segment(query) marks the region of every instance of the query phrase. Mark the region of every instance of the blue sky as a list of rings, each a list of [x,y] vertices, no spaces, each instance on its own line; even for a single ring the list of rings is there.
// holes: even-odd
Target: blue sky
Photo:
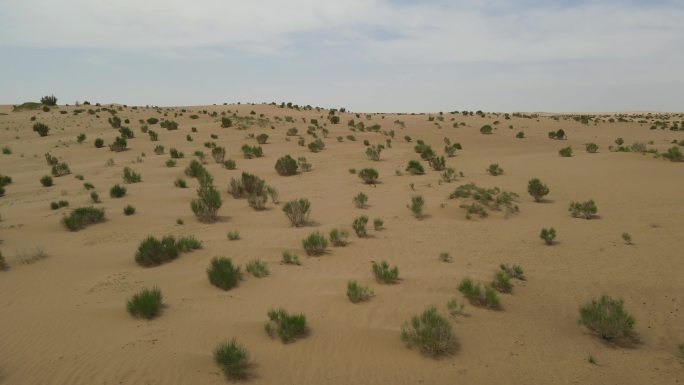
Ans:
[[[486,0],[474,1],[342,0],[254,0],[247,2],[219,0],[0,0],[0,74],[0,104],[18,103],[54,93],[63,104],[82,100],[131,104],[190,105],[230,102],[285,102],[347,108],[356,111],[428,111],[474,109],[493,111],[573,111],[684,110],[684,1],[594,1]]]

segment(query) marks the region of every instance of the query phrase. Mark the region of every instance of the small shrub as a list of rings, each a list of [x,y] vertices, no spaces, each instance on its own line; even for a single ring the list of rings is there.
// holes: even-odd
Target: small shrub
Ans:
[[[303,172],[307,172],[311,171],[312,165],[312,164],[307,161],[306,157],[298,157],[297,162],[299,167],[302,171]]]
[[[441,252],[439,255],[438,259],[443,262],[451,262],[452,260],[452,259],[448,252]]]
[[[502,174],[503,173],[503,169],[500,168],[498,164],[494,163],[496,164],[490,164],[490,165],[487,170],[488,173],[493,176],[497,176]]]
[[[355,197],[354,195],[353,201],[356,207],[359,208],[365,208],[368,200],[368,196],[364,193],[363,192],[359,192]]]
[[[287,252],[288,251],[284,251],[282,255],[282,263],[286,264],[299,265],[301,264],[299,258],[296,254]]]
[[[269,320],[265,325],[265,329],[271,338],[274,338],[276,334],[283,342],[290,342],[298,338],[305,336],[307,332],[306,318],[304,314],[294,314],[290,315],[285,309],[281,308],[276,310],[270,310],[267,315]]]
[[[348,243],[347,238],[349,237],[349,233],[347,231],[335,229],[332,229],[329,235],[331,244],[336,247],[343,247],[347,245]]]
[[[510,280],[511,277],[503,270],[499,270],[495,272],[495,274],[491,286],[496,290],[503,293],[509,293],[513,290],[513,286]]]
[[[212,148],[211,153],[212,157],[216,163],[220,163],[219,164],[224,162],[225,154],[226,152],[224,147],[216,147]]]
[[[128,205],[124,207],[123,212],[126,216],[129,216],[134,214],[136,210],[135,207],[131,206],[132,205]]]
[[[385,260],[380,263],[373,261],[372,264],[372,271],[374,276],[379,283],[391,284],[398,282],[399,276],[399,271],[397,266],[390,268],[389,264]]]
[[[126,195],[127,190],[125,187],[118,185],[120,184],[115,184],[110,190],[110,197],[115,198],[120,198]]]
[[[459,303],[457,299],[452,299],[447,302],[447,308],[449,312],[450,315],[454,317],[460,315],[465,315],[464,310],[464,305],[463,303]]]
[[[39,136],[43,137],[47,136],[49,131],[49,127],[46,125],[42,123],[35,123],[33,126],[33,131],[38,133],[40,135]]]
[[[250,194],[247,199],[248,199],[248,206],[258,211],[265,210],[266,206],[265,205],[267,200],[267,196],[265,195]]]
[[[53,185],[53,180],[51,176],[45,175],[40,179],[40,183],[45,187],[49,187]]]
[[[559,151],[559,155],[563,157],[571,157],[572,155],[572,149],[569,145],[568,147],[565,147],[560,150]]]
[[[684,161],[684,155],[681,151],[677,146],[672,146],[674,147],[669,148],[667,152],[662,155],[665,158],[673,162],[680,162]]]
[[[301,198],[301,199],[289,201],[284,204],[282,209],[292,225],[296,227],[300,227],[305,225],[307,221],[310,212],[311,204],[309,200],[305,198]]]
[[[429,307],[420,315],[413,316],[410,322],[405,322],[401,329],[401,339],[410,347],[417,346],[423,353],[433,356],[445,355],[453,352],[457,346],[456,339],[453,333],[449,320],[439,314],[435,307]]]
[[[240,239],[240,235],[238,231],[229,231],[227,234],[227,236],[228,240],[233,241],[238,240]]]
[[[227,117],[222,117],[221,120],[221,127],[223,128],[227,128],[232,127],[233,124],[231,119]]]
[[[94,191],[93,190],[90,194],[91,199],[93,203],[99,203],[100,201],[98,193]]]
[[[174,186],[176,187],[183,188],[187,188],[187,184],[185,180],[181,178],[177,178],[174,182]]]
[[[184,153],[179,151],[175,148],[171,148],[169,152],[170,155],[172,159],[179,159],[184,158]]]
[[[223,290],[229,290],[237,286],[239,282],[242,278],[242,274],[239,267],[234,265],[230,258],[222,257],[214,257],[211,261],[210,267],[206,269],[208,277],[211,284]]]
[[[254,276],[258,278],[264,277],[269,274],[267,266],[264,262],[258,259],[256,259],[248,262],[246,266],[246,271]]]
[[[318,232],[314,232],[302,240],[303,247],[308,255],[320,255],[324,254],[327,248],[328,244],[327,239],[323,235]]]
[[[127,142],[125,138],[121,137],[116,137],[114,142],[113,143],[109,145],[110,150],[114,152],[121,152],[127,149]]]
[[[424,174],[424,169],[422,165],[419,161],[413,160],[409,160],[407,168],[406,166],[406,171],[412,175],[420,175]]]
[[[0,253],[0,271],[5,271],[9,269],[9,267],[5,260],[5,259],[1,252]]]
[[[243,379],[248,378],[249,354],[246,348],[238,343],[235,339],[231,339],[229,342],[225,342],[216,347],[214,354],[214,359],[224,373],[227,378],[232,379]]]
[[[380,160],[380,154],[382,150],[384,147],[381,145],[375,145],[371,146],[368,146],[365,153],[369,160],[378,161]]]
[[[520,280],[525,280],[526,278],[525,279],[523,268],[519,265],[515,264],[511,266],[512,265],[505,264],[501,264],[500,266],[500,270],[504,271],[509,277],[514,278]]]
[[[367,232],[366,227],[368,221],[368,217],[364,215],[358,217],[353,220],[352,226],[355,232],[358,237],[365,237],[367,236]]]
[[[269,137],[267,134],[263,133],[258,135],[257,134],[256,139],[258,144],[266,144],[267,141]]]
[[[582,216],[586,219],[591,219],[596,215],[597,211],[597,207],[593,199],[583,202],[571,202],[568,211],[570,211],[573,217],[578,217]]]
[[[99,223],[105,221],[105,216],[104,209],[95,208],[91,206],[92,207],[83,207],[74,209],[70,214],[62,218],[62,224],[71,231],[76,231],[82,229],[91,224]]]
[[[58,177],[70,174],[71,172],[69,167],[67,163],[64,162],[53,165],[51,169],[52,176]]]
[[[84,141],[86,140],[86,135],[82,133],[77,136],[77,142],[80,144]]]
[[[141,181],[141,174],[137,173],[130,168],[128,167],[124,167],[123,172],[123,179],[125,183],[137,183]]]
[[[500,302],[495,290],[489,286],[485,286],[483,291],[479,283],[475,283],[471,278],[465,277],[458,286],[458,289],[472,304],[489,308],[496,309],[500,307]]]
[[[224,169],[225,168],[229,170],[234,170],[236,167],[236,162],[232,159],[228,159],[223,162]]]
[[[242,152],[245,159],[251,159],[261,157],[263,157],[263,151],[261,147],[259,146],[250,146],[246,144],[241,147]]]
[[[285,155],[277,160],[275,166],[277,173],[282,176],[288,176],[295,175],[299,166],[296,160],[289,155]]]
[[[154,150],[153,150],[156,155],[160,155],[164,154],[165,148],[163,145],[158,145],[156,146],[155,146]]]
[[[362,286],[358,284],[355,280],[348,281],[346,294],[350,301],[353,303],[363,302],[369,300],[374,294],[372,290],[366,286]]]
[[[104,143],[103,139],[100,138],[96,138],[94,142],[94,145],[96,148],[100,148],[104,147]]]
[[[596,153],[598,150],[598,145],[594,143],[588,143],[585,148],[588,153]]]
[[[548,245],[553,245],[554,241],[556,237],[556,230],[553,228],[545,229],[547,228],[542,228],[540,235],[540,238],[543,239],[547,246]]]
[[[358,176],[367,184],[376,184],[376,182],[379,176],[378,171],[372,168],[364,168],[358,172]]]
[[[198,198],[191,201],[191,209],[197,218],[203,222],[215,222],[218,218],[218,211],[222,205],[220,193],[212,184],[212,179],[208,172],[205,171],[197,177],[200,181],[200,186],[197,190]]]
[[[175,167],[177,163],[174,159],[167,159],[165,163],[166,167]]]
[[[446,162],[444,157],[440,156],[434,156],[428,160],[430,166],[436,171],[441,171],[445,169],[446,167]]]
[[[624,304],[622,299],[614,299],[604,294],[600,298],[592,300],[581,307],[579,311],[580,315],[580,323],[584,325],[589,329],[597,334],[603,339],[610,340],[620,337],[630,337],[636,320],[623,309]]]
[[[423,207],[425,202],[424,198],[420,195],[415,195],[411,197],[411,202],[407,207],[409,208],[416,218],[421,218],[423,214]]]
[[[519,139],[521,139],[525,138],[525,133],[523,131],[519,131],[516,135],[515,137]]]
[[[383,220],[379,218],[375,218],[373,221],[375,231],[380,231],[382,230],[384,225],[384,221]]]
[[[528,193],[534,198],[536,202],[541,202],[545,196],[549,193],[549,188],[544,184],[537,178],[534,178],[528,181]]]
[[[152,319],[157,316],[160,312],[162,304],[162,294],[159,288],[155,287],[151,289],[146,288],[137,293],[127,301],[127,310],[130,316],[148,319]]]
[[[622,234],[622,238],[624,242],[628,245],[632,245],[632,238],[630,234],[625,232],[623,233]]]
[[[483,125],[480,129],[480,133],[486,135],[491,134],[493,129],[491,125]]]

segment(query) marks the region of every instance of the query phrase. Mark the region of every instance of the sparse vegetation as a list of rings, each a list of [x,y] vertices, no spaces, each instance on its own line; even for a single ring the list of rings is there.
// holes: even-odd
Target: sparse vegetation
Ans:
[[[389,265],[386,261],[382,261],[379,263],[372,261],[372,272],[376,280],[380,283],[390,284],[397,283],[399,279],[399,270],[397,266],[391,267],[391,269]]]
[[[422,165],[419,161],[414,160],[410,160],[407,165],[406,170],[409,174],[414,175],[420,175],[424,174],[424,169]]]
[[[285,251],[282,254],[282,264],[300,265],[301,263],[298,255]]]
[[[585,148],[588,153],[596,153],[598,150],[598,145],[594,143],[587,143]]]
[[[572,149],[569,145],[568,147],[565,147],[559,150],[559,155],[562,157],[571,157],[573,153]]]
[[[499,167],[499,165],[495,163],[494,164],[490,164],[487,170],[488,173],[493,176],[497,176],[503,174],[503,169]]]
[[[310,211],[311,205],[309,200],[305,198],[300,198],[302,199],[293,200],[285,203],[282,208],[283,211],[293,226],[298,227],[304,226],[307,222]]]
[[[358,176],[367,184],[372,184],[372,185],[376,184],[377,180],[379,176],[378,171],[372,168],[364,168],[358,172]]]
[[[135,257],[135,261],[140,265],[146,267],[156,266],[177,258],[180,252],[185,252],[202,248],[201,243],[192,237],[181,238],[177,240],[172,236],[164,236],[160,241],[153,236],[149,236],[139,244]]]
[[[238,231],[234,230],[236,231],[229,231],[227,234],[227,236],[228,240],[233,241],[239,240],[240,239],[240,235]]]
[[[110,197],[115,198],[120,198],[126,195],[127,191],[126,187],[120,186],[119,184],[115,184],[110,190]]]
[[[541,202],[544,196],[548,195],[550,189],[537,178],[534,178],[528,181],[528,193],[534,198],[536,202]]]
[[[456,339],[453,333],[449,320],[439,314],[435,307],[429,307],[420,315],[413,316],[410,322],[405,322],[401,329],[401,339],[410,347],[419,347],[423,353],[433,356],[438,356],[448,354],[454,352],[457,346]]]
[[[40,180],[41,185],[42,185],[45,187],[49,187],[53,185],[53,180],[51,176],[45,175]]]
[[[285,155],[276,161],[275,168],[278,174],[284,176],[288,176],[295,175],[299,166],[296,160],[289,155]]]
[[[363,215],[362,216],[356,217],[353,221],[352,226],[355,232],[358,237],[366,237],[367,233],[366,226],[369,218],[367,216]]]
[[[458,289],[472,304],[493,309],[498,309],[500,306],[500,302],[497,293],[491,286],[485,285],[484,290],[482,288],[479,283],[475,283],[472,279],[466,277],[459,283]]]
[[[414,195],[411,199],[411,203],[407,206],[411,211],[416,218],[421,218],[423,215],[423,209],[425,202],[424,198],[420,195]]]
[[[580,323],[584,325],[603,339],[610,340],[620,337],[627,337],[631,336],[633,327],[635,323],[635,319],[624,310],[624,302],[620,299],[614,299],[604,294],[599,299],[593,299],[581,307],[579,311],[580,315]]]
[[[357,208],[365,208],[368,200],[368,196],[364,193],[363,192],[359,192],[358,194],[354,196],[353,200],[354,204]]]
[[[125,183],[137,183],[141,181],[141,175],[130,168],[128,167],[124,167],[123,172],[123,179]]]
[[[99,209],[91,206],[89,207],[83,207],[74,209],[70,214],[63,217],[62,220],[62,224],[71,231],[81,230],[89,225],[99,223],[105,221],[105,214],[104,209]]]
[[[283,342],[291,342],[306,335],[307,329],[306,318],[304,314],[289,314],[285,309],[281,308],[276,310],[270,310],[267,315],[269,319],[265,325],[265,329],[267,333],[271,338],[275,338],[276,334]]]
[[[366,301],[370,299],[374,294],[372,290],[366,286],[362,286],[358,284],[355,280],[350,280],[347,285],[347,296],[352,303],[357,303]]]
[[[542,228],[541,232],[540,233],[540,238],[543,239],[547,246],[548,245],[553,245],[556,237],[556,230],[552,227],[550,228]]]
[[[597,213],[597,207],[593,199],[582,202],[571,202],[571,203],[568,209],[573,217],[578,217],[582,216],[586,219],[590,219],[594,217]]]
[[[332,229],[329,234],[331,244],[336,247],[343,247],[347,245],[348,243],[347,238],[348,240],[349,234],[347,231],[335,229]]]
[[[162,306],[162,294],[159,288],[153,287],[152,289],[144,288],[129,299],[126,306],[128,313],[134,317],[137,317],[147,319],[152,319],[159,314]]]
[[[258,259],[256,259],[248,262],[246,266],[246,271],[256,277],[261,278],[267,276],[269,273],[267,266],[264,262]]]
[[[44,137],[48,135],[49,131],[50,130],[48,126],[42,123],[35,123],[33,126],[33,131],[38,133],[40,137]]]
[[[223,290],[229,290],[237,286],[239,282],[242,278],[242,274],[239,267],[234,265],[230,258],[222,257],[214,257],[211,261],[210,267],[207,270],[208,278],[211,284]]]
[[[313,256],[321,255],[325,253],[328,245],[328,241],[320,232],[315,232],[310,234],[310,235],[303,239],[302,243],[303,247],[308,255]]]
[[[128,205],[124,207],[123,212],[126,216],[129,216],[134,214],[136,210],[135,207],[131,206],[132,205]]]
[[[248,378],[249,358],[249,354],[246,348],[240,344],[234,339],[231,340],[218,345],[214,352],[214,360],[224,373],[227,378],[240,380]]]

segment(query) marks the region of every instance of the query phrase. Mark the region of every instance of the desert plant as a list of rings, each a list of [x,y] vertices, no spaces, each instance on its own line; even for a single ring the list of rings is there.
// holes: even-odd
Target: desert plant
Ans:
[[[299,265],[301,264],[298,255],[285,251],[282,254],[282,263],[286,264]]]
[[[596,215],[597,211],[597,207],[593,199],[582,202],[571,202],[568,209],[573,217],[578,217],[582,216],[586,219],[591,219]]]
[[[47,136],[49,131],[49,127],[46,125],[42,123],[35,123],[33,126],[33,131],[38,133],[40,135],[39,136],[43,137]]]
[[[69,167],[67,163],[63,162],[52,166],[51,170],[52,176],[58,177],[70,174],[71,172]]]
[[[62,224],[71,231],[76,231],[82,229],[91,224],[99,223],[105,221],[105,216],[104,209],[100,209],[90,206],[92,207],[83,207],[74,209],[70,214],[63,217],[62,220]]]
[[[77,137],[77,141],[79,144],[86,140],[86,135],[82,133],[80,133]]]
[[[324,254],[326,250],[328,245],[328,241],[322,234],[318,232],[312,233],[302,240],[303,247],[308,255],[320,255]]]
[[[53,95],[45,95],[47,96],[43,96],[40,100],[41,104],[45,105],[46,106],[53,106],[57,105],[57,98]]]
[[[584,325],[589,329],[597,334],[603,339],[610,340],[620,337],[627,337],[631,336],[635,319],[624,310],[624,302],[620,299],[614,299],[604,294],[600,298],[592,300],[584,305],[579,309],[580,317],[580,323]]]
[[[242,274],[239,267],[234,265],[230,258],[222,257],[214,257],[211,261],[210,267],[206,269],[208,277],[211,284],[223,290],[229,290],[237,286],[239,282],[242,278]]]
[[[545,196],[549,193],[549,188],[544,184],[537,178],[534,178],[528,181],[528,193],[534,198],[536,202],[541,202]]]
[[[624,142],[623,138],[619,137],[615,139],[614,143],[615,143],[619,146],[620,146],[625,143]]]
[[[231,241],[239,240],[240,239],[240,235],[238,231],[229,231],[227,234],[227,238]]]
[[[267,266],[264,262],[258,259],[256,259],[248,262],[246,266],[246,271],[256,277],[260,278],[264,277],[269,274]]]
[[[674,147],[669,148],[667,152],[661,155],[665,158],[673,162],[680,162],[684,161],[684,155],[681,151],[677,146],[672,146]]]
[[[358,237],[365,237],[367,236],[367,232],[366,227],[368,221],[368,217],[364,215],[357,217],[353,220],[352,226],[355,232]]]
[[[500,168],[498,164],[494,163],[495,164],[490,164],[487,170],[488,173],[493,176],[497,176],[502,174],[503,173],[503,169]]]
[[[125,187],[118,185],[120,184],[115,184],[110,190],[110,197],[115,198],[120,198],[126,195],[127,190]]]
[[[559,155],[563,157],[571,157],[573,152],[571,147],[569,146],[567,147],[565,147],[559,150]]]
[[[332,229],[329,234],[331,244],[336,247],[342,247],[346,246],[348,242],[347,239],[349,237],[349,233],[347,231],[335,229]]]
[[[500,270],[504,271],[509,277],[514,278],[520,280],[526,280],[523,269],[520,265],[515,264],[511,266],[512,265],[505,264],[501,264],[500,266]]]
[[[307,147],[308,147],[310,151],[315,153],[320,151],[324,149],[326,147],[325,146],[324,142],[320,139],[316,139],[308,144]]]
[[[225,154],[226,152],[224,147],[217,147],[219,146],[212,148],[211,153],[211,154],[213,158],[216,163],[222,163],[224,162]]]
[[[516,135],[515,137],[519,139],[521,139],[525,138],[525,133],[523,131],[519,131]]]
[[[415,160],[410,160],[406,168],[406,171],[412,175],[420,175],[424,174],[424,169],[422,165],[419,161]]]
[[[229,170],[234,170],[236,167],[236,162],[232,159],[228,159],[223,162],[223,167]]]
[[[556,237],[556,230],[552,227],[548,229],[543,227],[540,233],[540,238],[543,239],[547,246],[548,245],[553,245],[554,241]]]
[[[49,187],[53,185],[53,180],[51,176],[45,175],[40,179],[40,183],[45,187]]]
[[[596,153],[598,150],[598,145],[594,143],[590,143],[586,144],[586,151],[589,153]]]
[[[401,329],[401,339],[410,347],[416,346],[423,352],[432,356],[437,356],[452,353],[457,347],[456,339],[453,333],[449,320],[439,314],[435,307],[429,307],[420,315],[413,316],[410,322],[405,322]]]
[[[187,182],[182,178],[177,178],[174,182],[174,186],[181,188],[187,188]]]
[[[487,285],[482,289],[479,283],[475,283],[472,279],[466,277],[459,283],[458,289],[472,304],[489,308],[496,309],[500,307],[500,302],[494,289]]]
[[[374,294],[372,290],[366,286],[362,286],[358,284],[355,280],[350,280],[347,285],[347,290],[346,292],[347,296],[352,303],[356,303],[366,301],[370,299]]]
[[[452,299],[447,302],[447,308],[451,316],[455,317],[459,315],[465,315],[464,308],[464,304],[459,302],[457,299]]]
[[[123,172],[123,179],[125,183],[137,183],[141,181],[141,175],[130,168],[128,167],[124,167]]]
[[[175,167],[177,163],[174,159],[167,159],[165,162],[166,167]]]
[[[135,261],[140,265],[146,267],[156,266],[176,258],[179,253],[175,238],[172,236],[165,236],[160,240],[157,239],[151,236],[147,236],[139,245],[135,255]]]
[[[261,157],[263,156],[263,151],[261,147],[259,146],[250,146],[246,144],[241,147],[243,154],[243,155],[245,159],[249,159]]]
[[[438,257],[439,260],[445,262],[451,262],[452,260],[452,259],[448,252],[441,252]]]
[[[100,201],[98,193],[94,191],[93,190],[90,194],[91,199],[93,203],[99,203]]]
[[[229,341],[218,345],[214,351],[214,360],[224,373],[225,376],[230,379],[244,379],[248,377],[249,359],[249,354],[246,348],[238,343],[234,338]]]
[[[258,135],[257,134],[256,139],[258,144],[265,144],[267,141],[269,137],[267,134],[263,133]]]
[[[373,146],[368,146],[365,153],[369,160],[378,161],[380,160],[380,154],[384,146],[380,145],[371,145]]]
[[[295,175],[299,166],[296,160],[289,155],[285,155],[277,160],[275,165],[275,169],[279,175],[288,176]]]
[[[123,212],[126,216],[129,216],[134,214],[136,210],[135,207],[131,206],[132,205],[128,205],[124,207]]]
[[[398,282],[399,278],[399,271],[397,266],[390,268],[389,264],[385,261],[381,261],[380,263],[373,261],[372,264],[372,272],[377,281],[380,283],[390,284]]]
[[[149,320],[157,316],[161,310],[163,297],[159,288],[153,287],[152,289],[144,288],[129,299],[126,306],[128,313],[134,317],[144,318]]]
[[[120,136],[116,137],[113,143],[109,145],[110,150],[114,152],[121,152],[127,149],[127,143],[126,139]]]
[[[628,245],[632,245],[632,238],[630,234],[625,232],[623,233],[622,234],[622,238],[624,242]]]
[[[491,286],[496,290],[503,293],[509,293],[513,290],[513,286],[510,280],[512,278],[503,270],[499,270],[495,272],[494,277],[492,281]]]
[[[378,171],[372,168],[364,168],[358,172],[358,176],[365,182],[363,183],[375,185],[377,180],[379,176]]]
[[[249,207],[250,207],[258,211],[265,210],[266,206],[265,205],[267,200],[267,196],[265,195],[250,194],[247,199]]]
[[[231,119],[227,117],[222,117],[221,120],[221,127],[223,128],[227,128],[232,127],[233,124]]]
[[[491,134],[493,129],[491,125],[483,125],[480,129],[480,133],[486,135]]]
[[[359,208],[365,208],[368,200],[368,196],[364,193],[363,192],[359,192],[356,196],[353,197],[353,201],[356,207]]]
[[[296,227],[300,227],[305,225],[307,221],[310,212],[311,204],[309,200],[305,198],[300,198],[300,199],[289,201],[284,204],[282,209],[292,225]]]
[[[0,251],[0,271],[5,271],[9,269],[9,265],[6,262],[4,257]]]
[[[201,182],[197,190],[198,198],[191,201],[191,209],[198,219],[203,222],[215,222],[218,218],[218,211],[222,205],[220,193],[213,185],[210,181]],[[206,171],[203,175],[210,178]]]
[[[175,148],[171,148],[169,152],[170,155],[172,159],[177,159],[184,158],[184,153],[179,151]]]
[[[312,165],[312,164],[308,162],[306,157],[298,157],[297,162],[299,167],[302,171],[303,172],[307,172],[311,171]]]
[[[382,230],[384,225],[384,221],[383,220],[379,218],[375,218],[373,221],[375,231],[380,231]]]
[[[423,207],[425,203],[425,202],[424,198],[420,195],[415,195],[411,197],[411,202],[407,207],[409,208],[416,218],[421,218],[423,215]]]
[[[304,314],[289,314],[285,309],[281,308],[276,310],[270,310],[267,315],[269,320],[265,325],[265,330],[270,337],[274,338],[276,334],[284,342],[290,342],[298,338],[305,336],[307,332],[306,318]]]
[[[440,156],[434,156],[428,160],[430,166],[436,171],[441,171],[445,169],[446,167],[446,162],[444,157]]]
[[[164,154],[165,148],[163,145],[156,145],[153,151],[156,155],[160,155]]]

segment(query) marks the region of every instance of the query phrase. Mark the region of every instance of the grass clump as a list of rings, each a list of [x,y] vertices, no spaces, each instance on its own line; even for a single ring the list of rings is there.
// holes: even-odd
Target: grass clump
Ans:
[[[132,205],[128,205],[124,207],[123,212],[126,216],[129,216],[134,214],[136,210]]]
[[[363,180],[365,184],[370,184],[375,185],[379,176],[379,174],[376,169],[370,168],[365,168],[361,170],[360,170],[357,175]]]
[[[498,309],[501,305],[495,290],[490,286],[486,285],[483,290],[479,283],[475,283],[472,279],[466,277],[459,283],[458,289],[472,304],[493,309]]]
[[[372,264],[372,272],[374,276],[378,282],[388,284],[392,284],[398,282],[399,278],[399,270],[397,266],[390,268],[389,264],[385,260],[380,263],[373,261]]]
[[[282,254],[282,258],[281,260],[283,264],[300,265],[301,263],[299,259],[298,255],[285,251]]]
[[[279,175],[284,176],[290,176],[296,174],[299,166],[297,161],[289,155],[285,155],[277,160],[275,165],[275,169]]]
[[[424,198],[420,195],[414,195],[411,199],[411,203],[407,206],[411,211],[416,218],[421,218],[423,215],[423,209],[425,202]]]
[[[249,358],[249,354],[246,348],[240,344],[235,339],[231,339],[230,341],[222,343],[215,348],[214,353],[214,360],[224,373],[227,378],[240,380],[248,378]]]
[[[261,278],[267,276],[269,273],[267,266],[264,262],[258,259],[256,259],[248,262],[246,266],[246,271],[256,277]]]
[[[353,220],[352,226],[355,232],[358,237],[366,237],[367,235],[367,231],[366,226],[369,219],[367,216],[363,215],[358,217]]]
[[[452,259],[449,253],[447,252],[441,252],[438,257],[438,258],[440,261],[449,263],[452,262]]]
[[[364,193],[363,192],[359,192],[356,196],[353,197],[353,201],[355,206],[358,208],[365,208],[368,200],[368,196]]]
[[[569,146],[567,147],[565,147],[559,150],[559,155],[562,157],[571,157],[573,152],[571,147]]]
[[[585,147],[587,153],[596,153],[598,150],[598,145],[594,143],[587,143]]]
[[[507,264],[501,264],[500,266],[500,270],[504,271],[509,277],[520,280],[526,280],[523,269],[520,265],[515,264],[511,265]]]
[[[150,236],[141,242],[135,255],[135,261],[140,265],[146,267],[156,266],[174,259],[178,256],[180,252],[186,252],[202,248],[201,242],[193,237],[183,237],[177,240],[172,236],[164,236],[160,241],[154,237]]]
[[[125,187],[118,185],[120,184],[115,184],[110,190],[110,197],[115,198],[120,198],[126,195],[127,190]]]
[[[543,239],[547,246],[548,245],[553,245],[556,237],[556,230],[552,227],[548,229],[543,227],[540,233],[540,238]]]
[[[177,178],[174,182],[174,186],[176,187],[183,188],[187,188],[187,182],[182,178]]]
[[[598,335],[605,340],[611,340],[620,337],[627,337],[631,336],[635,319],[624,310],[624,304],[622,299],[614,299],[604,294],[599,299],[593,299],[584,305],[579,309],[580,317],[579,322]]]
[[[240,235],[238,231],[229,231],[227,234],[227,236],[228,240],[233,241],[238,240],[240,239]]]
[[[528,193],[533,197],[536,202],[541,202],[544,196],[548,195],[550,189],[537,178],[534,178],[528,181]]]
[[[665,158],[673,162],[680,162],[684,161],[684,155],[681,151],[677,146],[672,146],[674,147],[669,148],[667,152],[661,155]]]
[[[70,214],[63,217],[62,219],[62,223],[68,230],[73,231],[81,230],[89,225],[99,223],[105,221],[105,216],[104,209],[99,209],[91,206],[89,207],[83,207],[74,209]]]
[[[128,300],[126,308],[130,315],[137,318],[152,319],[160,313],[163,298],[160,289],[154,286],[152,289],[145,288],[143,289]]]
[[[594,217],[597,213],[597,207],[593,199],[582,202],[571,202],[568,209],[573,217],[579,217],[581,216],[588,220]]]
[[[374,295],[373,290],[366,286],[362,286],[358,284],[355,280],[350,280],[347,285],[347,290],[346,292],[347,296],[352,303],[357,303],[367,301]]]
[[[200,222],[215,222],[218,218],[218,211],[222,205],[220,193],[213,184],[213,179],[209,173],[202,168],[203,171],[198,174],[197,178],[200,184],[197,190],[197,199],[192,200],[190,205],[193,212]]]
[[[208,277],[211,284],[221,289],[226,291],[231,289],[238,285],[239,282],[242,278],[242,274],[239,267],[234,265],[230,258],[222,257],[214,257],[211,261],[210,267],[206,269]]]
[[[5,271],[9,269],[9,265],[6,263],[5,258],[0,251],[0,271]]]
[[[63,162],[53,165],[51,169],[51,172],[53,176],[58,177],[70,174],[71,172],[69,167],[67,163]]]
[[[424,312],[419,315],[413,316],[410,322],[405,322],[401,329],[401,339],[410,347],[417,346],[423,353],[433,356],[438,356],[448,354],[454,352],[457,346],[455,335],[453,333],[449,320],[438,313],[435,307],[429,307]]]
[[[270,310],[267,314],[269,319],[264,326],[267,333],[271,338],[275,338],[276,334],[283,342],[291,342],[306,335],[307,329],[306,318],[304,314],[289,314],[283,307],[276,310]]]
[[[294,200],[287,202],[283,205],[282,209],[292,225],[296,227],[300,227],[305,225],[307,221],[310,212],[311,204],[309,200],[305,198]]]
[[[42,185],[45,187],[49,187],[53,185],[53,180],[51,176],[45,175],[40,180],[41,185]]]
[[[503,169],[499,167],[499,165],[495,163],[494,164],[490,164],[487,170],[488,173],[493,176],[497,176],[503,174]]]
[[[628,245],[632,245],[632,238],[630,234],[626,232],[623,232],[621,238],[622,236],[623,241]]]
[[[338,247],[343,247],[347,245],[348,243],[347,238],[349,237],[349,233],[347,231],[335,229],[332,229],[329,234],[330,241],[333,246]]]
[[[512,292],[513,286],[511,282],[511,278],[506,271],[502,270],[495,271],[494,277],[491,283],[491,287],[498,291],[502,293],[508,293]]]
[[[124,167],[123,172],[123,177],[124,183],[136,183],[141,182],[141,175],[130,168],[128,167]]]
[[[374,229],[376,231],[381,231],[384,227],[384,222],[383,220],[379,218],[375,218],[373,221]]]
[[[476,213],[483,217],[487,216],[486,208],[491,210],[498,211],[505,209],[506,216],[519,212],[518,206],[514,202],[518,199],[518,194],[499,189],[498,187],[490,188],[485,188],[478,186],[473,183],[469,183],[460,186],[453,192],[449,196],[450,199],[465,198],[472,199],[471,204],[463,204],[459,207],[465,208],[467,212],[466,218],[470,218],[470,215]]]
[[[422,165],[419,161],[415,160],[410,160],[407,165],[406,170],[409,174],[414,175],[420,175],[424,174],[424,169]]]
[[[49,127],[46,125],[42,123],[35,123],[33,126],[33,131],[38,133],[40,135],[39,136],[43,137],[47,136],[49,131]]]
[[[307,254],[311,256],[320,255],[324,254],[326,250],[328,245],[328,241],[323,235],[318,232],[314,232],[302,240],[302,244]]]

